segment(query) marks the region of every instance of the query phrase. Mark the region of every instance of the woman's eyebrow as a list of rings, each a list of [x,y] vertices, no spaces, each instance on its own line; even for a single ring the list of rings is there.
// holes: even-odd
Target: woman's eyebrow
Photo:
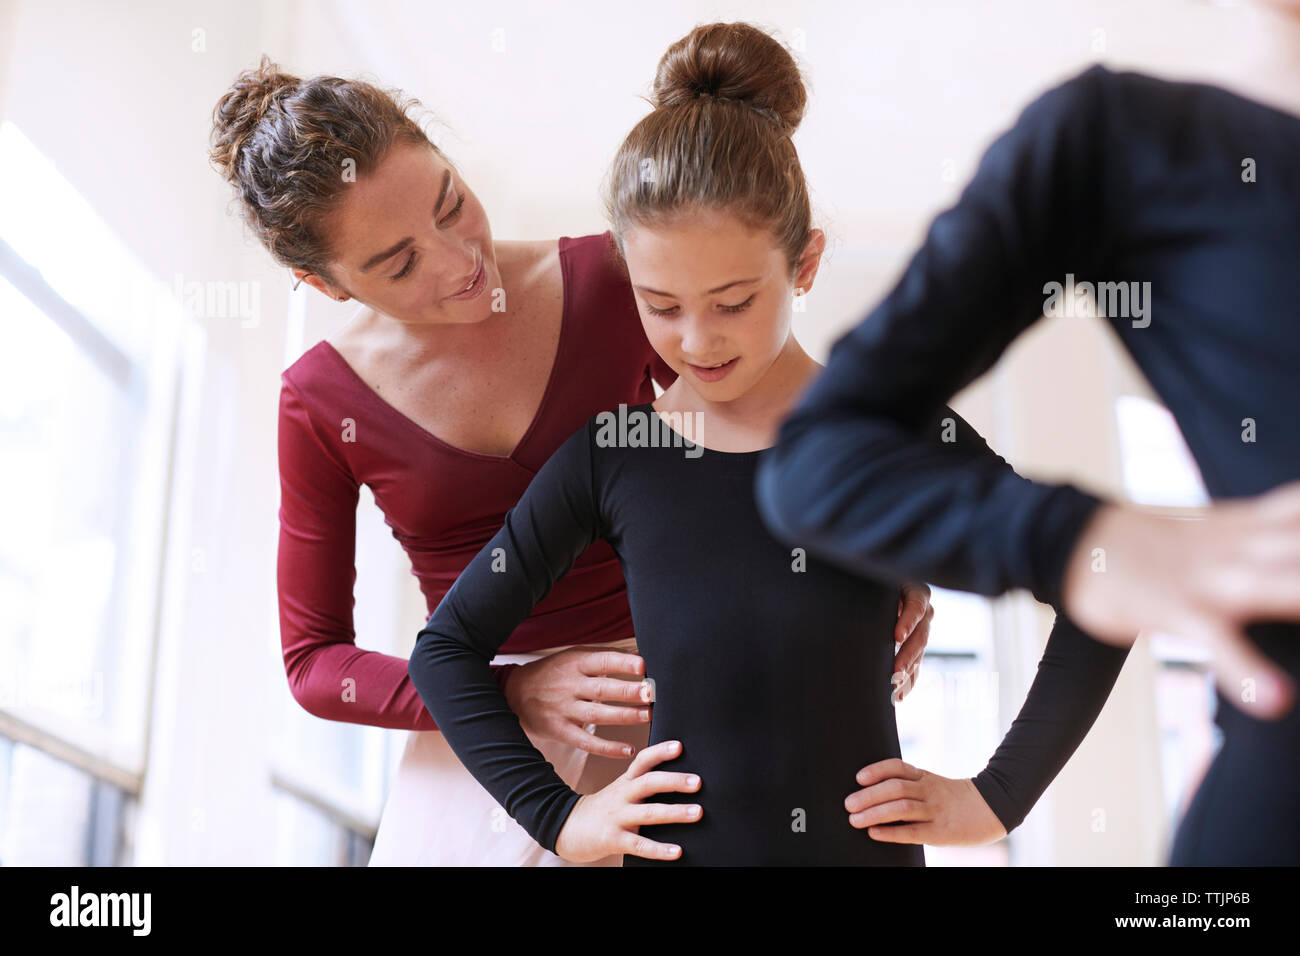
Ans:
[[[415,240],[409,236],[404,238],[390,248],[373,256],[364,263],[359,271],[363,273],[368,272],[371,268],[398,253]],[[448,169],[444,173],[440,189],[434,208],[435,213],[442,206],[449,184],[452,172]]]
[[[715,294],[726,290],[736,285],[751,283],[758,281],[760,277],[735,280],[724,285],[708,290],[708,294]],[[675,297],[673,293],[664,292],[639,285],[633,287],[643,292],[666,297]]]

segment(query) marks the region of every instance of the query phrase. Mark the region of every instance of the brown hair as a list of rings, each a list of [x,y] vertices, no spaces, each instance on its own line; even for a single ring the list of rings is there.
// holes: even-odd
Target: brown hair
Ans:
[[[357,178],[377,167],[396,142],[424,145],[440,153],[420,126],[406,114],[420,100],[358,80],[319,75],[305,81],[281,71],[265,54],[257,68],[243,71],[214,107],[209,161],[234,188],[246,222],[280,265],[302,268],[334,284],[327,269],[334,254],[323,221],[342,198],[348,159]]]
[[[806,182],[791,136],[801,122],[806,104],[805,85],[799,67],[786,47],[762,30],[744,22],[703,24],[670,46],[658,64],[651,101],[655,109],[632,129],[617,153],[602,188],[605,211],[621,253],[625,229],[632,224],[652,225],[698,209],[725,210],[752,228],[770,228],[794,271],[811,232],[811,206]]]

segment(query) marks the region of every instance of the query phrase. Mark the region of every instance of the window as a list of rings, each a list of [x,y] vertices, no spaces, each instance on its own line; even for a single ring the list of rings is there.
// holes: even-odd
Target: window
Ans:
[[[950,777],[975,776],[1000,742],[998,715],[999,700],[998,675],[994,665],[993,604],[979,595],[932,588],[932,601],[935,611],[932,631],[916,686],[895,706],[901,749],[907,763]],[[925,847],[927,866],[1008,866],[1010,854],[1006,840],[984,847]]]
[[[182,328],[180,308],[14,123],[0,123],[0,316],[6,347],[0,351],[0,441],[5,463],[0,479],[0,598],[5,607],[0,623],[0,730],[6,739],[0,756],[9,771],[0,778],[0,842],[6,863],[117,862],[119,840],[102,838],[121,829],[126,805],[138,793],[143,770],[165,509],[177,342]]]
[[[0,836],[0,865],[53,866],[121,866],[129,862],[129,827],[136,802],[131,794],[68,763],[51,757],[40,750],[0,737],[0,778],[8,782],[0,791],[0,820],[4,823]]]
[[[1158,669],[1155,689],[1165,801],[1169,820],[1180,819],[1186,798],[1198,787],[1201,772],[1218,745],[1218,732],[1212,721],[1214,701],[1213,682],[1204,669],[1205,649],[1171,635],[1147,634]],[[1125,489],[1134,503],[1192,521],[1210,501],[1197,467],[1169,410],[1153,400],[1135,395],[1121,395],[1116,404]]]
[[[382,728],[321,719],[306,712],[292,697],[285,681],[281,679],[280,717],[274,747],[272,784],[275,790],[282,837],[274,855],[278,865],[366,865],[406,734]],[[359,647],[407,658],[425,618],[424,600],[411,572],[410,560],[395,539],[368,487],[361,486],[357,515],[354,623]],[[286,367],[303,355],[306,338],[305,306],[308,287],[290,293],[284,359]],[[283,667],[279,642],[279,620],[268,629],[278,667]]]

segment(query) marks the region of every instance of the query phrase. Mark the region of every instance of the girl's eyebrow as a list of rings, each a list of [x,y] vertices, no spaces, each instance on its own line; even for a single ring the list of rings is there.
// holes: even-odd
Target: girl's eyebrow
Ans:
[[[758,281],[760,277],[736,280],[710,290],[705,294],[714,294],[719,293],[737,285],[752,283]],[[635,284],[634,288],[640,291],[666,297],[676,297],[671,293],[664,292]]]
[[[365,273],[375,266],[401,251],[415,240],[409,235],[390,248],[373,256],[360,268],[360,272]],[[444,171],[441,187],[434,208],[435,213],[441,207],[448,188],[451,175],[450,169]]]

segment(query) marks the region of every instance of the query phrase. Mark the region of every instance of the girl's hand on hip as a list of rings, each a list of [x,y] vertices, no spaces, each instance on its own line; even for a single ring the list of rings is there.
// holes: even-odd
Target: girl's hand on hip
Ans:
[[[629,744],[600,737],[593,732],[596,725],[649,723],[652,684],[644,680],[645,662],[639,655],[593,645],[557,652],[520,666],[508,678],[504,691],[509,704],[518,717],[523,728],[531,737],[559,741],[596,755],[613,758],[631,757],[633,747]]]
[[[985,802],[970,779],[951,779],[916,768],[895,757],[865,766],[857,775],[857,782],[863,787],[844,800],[851,827],[867,830],[871,838],[880,842],[945,846],[976,846],[991,843],[1006,835],[1006,830]]]
[[[570,862],[591,862],[613,854],[622,854],[657,860],[675,860],[681,855],[680,847],[655,841],[639,834],[639,828],[644,825],[697,822],[702,816],[702,807],[690,804],[642,803],[647,798],[664,792],[694,792],[701,786],[698,776],[682,772],[652,771],[653,767],[682,753],[680,741],[665,741],[640,751],[622,776],[594,794],[582,796],[574,806],[557,838],[555,853]]]

